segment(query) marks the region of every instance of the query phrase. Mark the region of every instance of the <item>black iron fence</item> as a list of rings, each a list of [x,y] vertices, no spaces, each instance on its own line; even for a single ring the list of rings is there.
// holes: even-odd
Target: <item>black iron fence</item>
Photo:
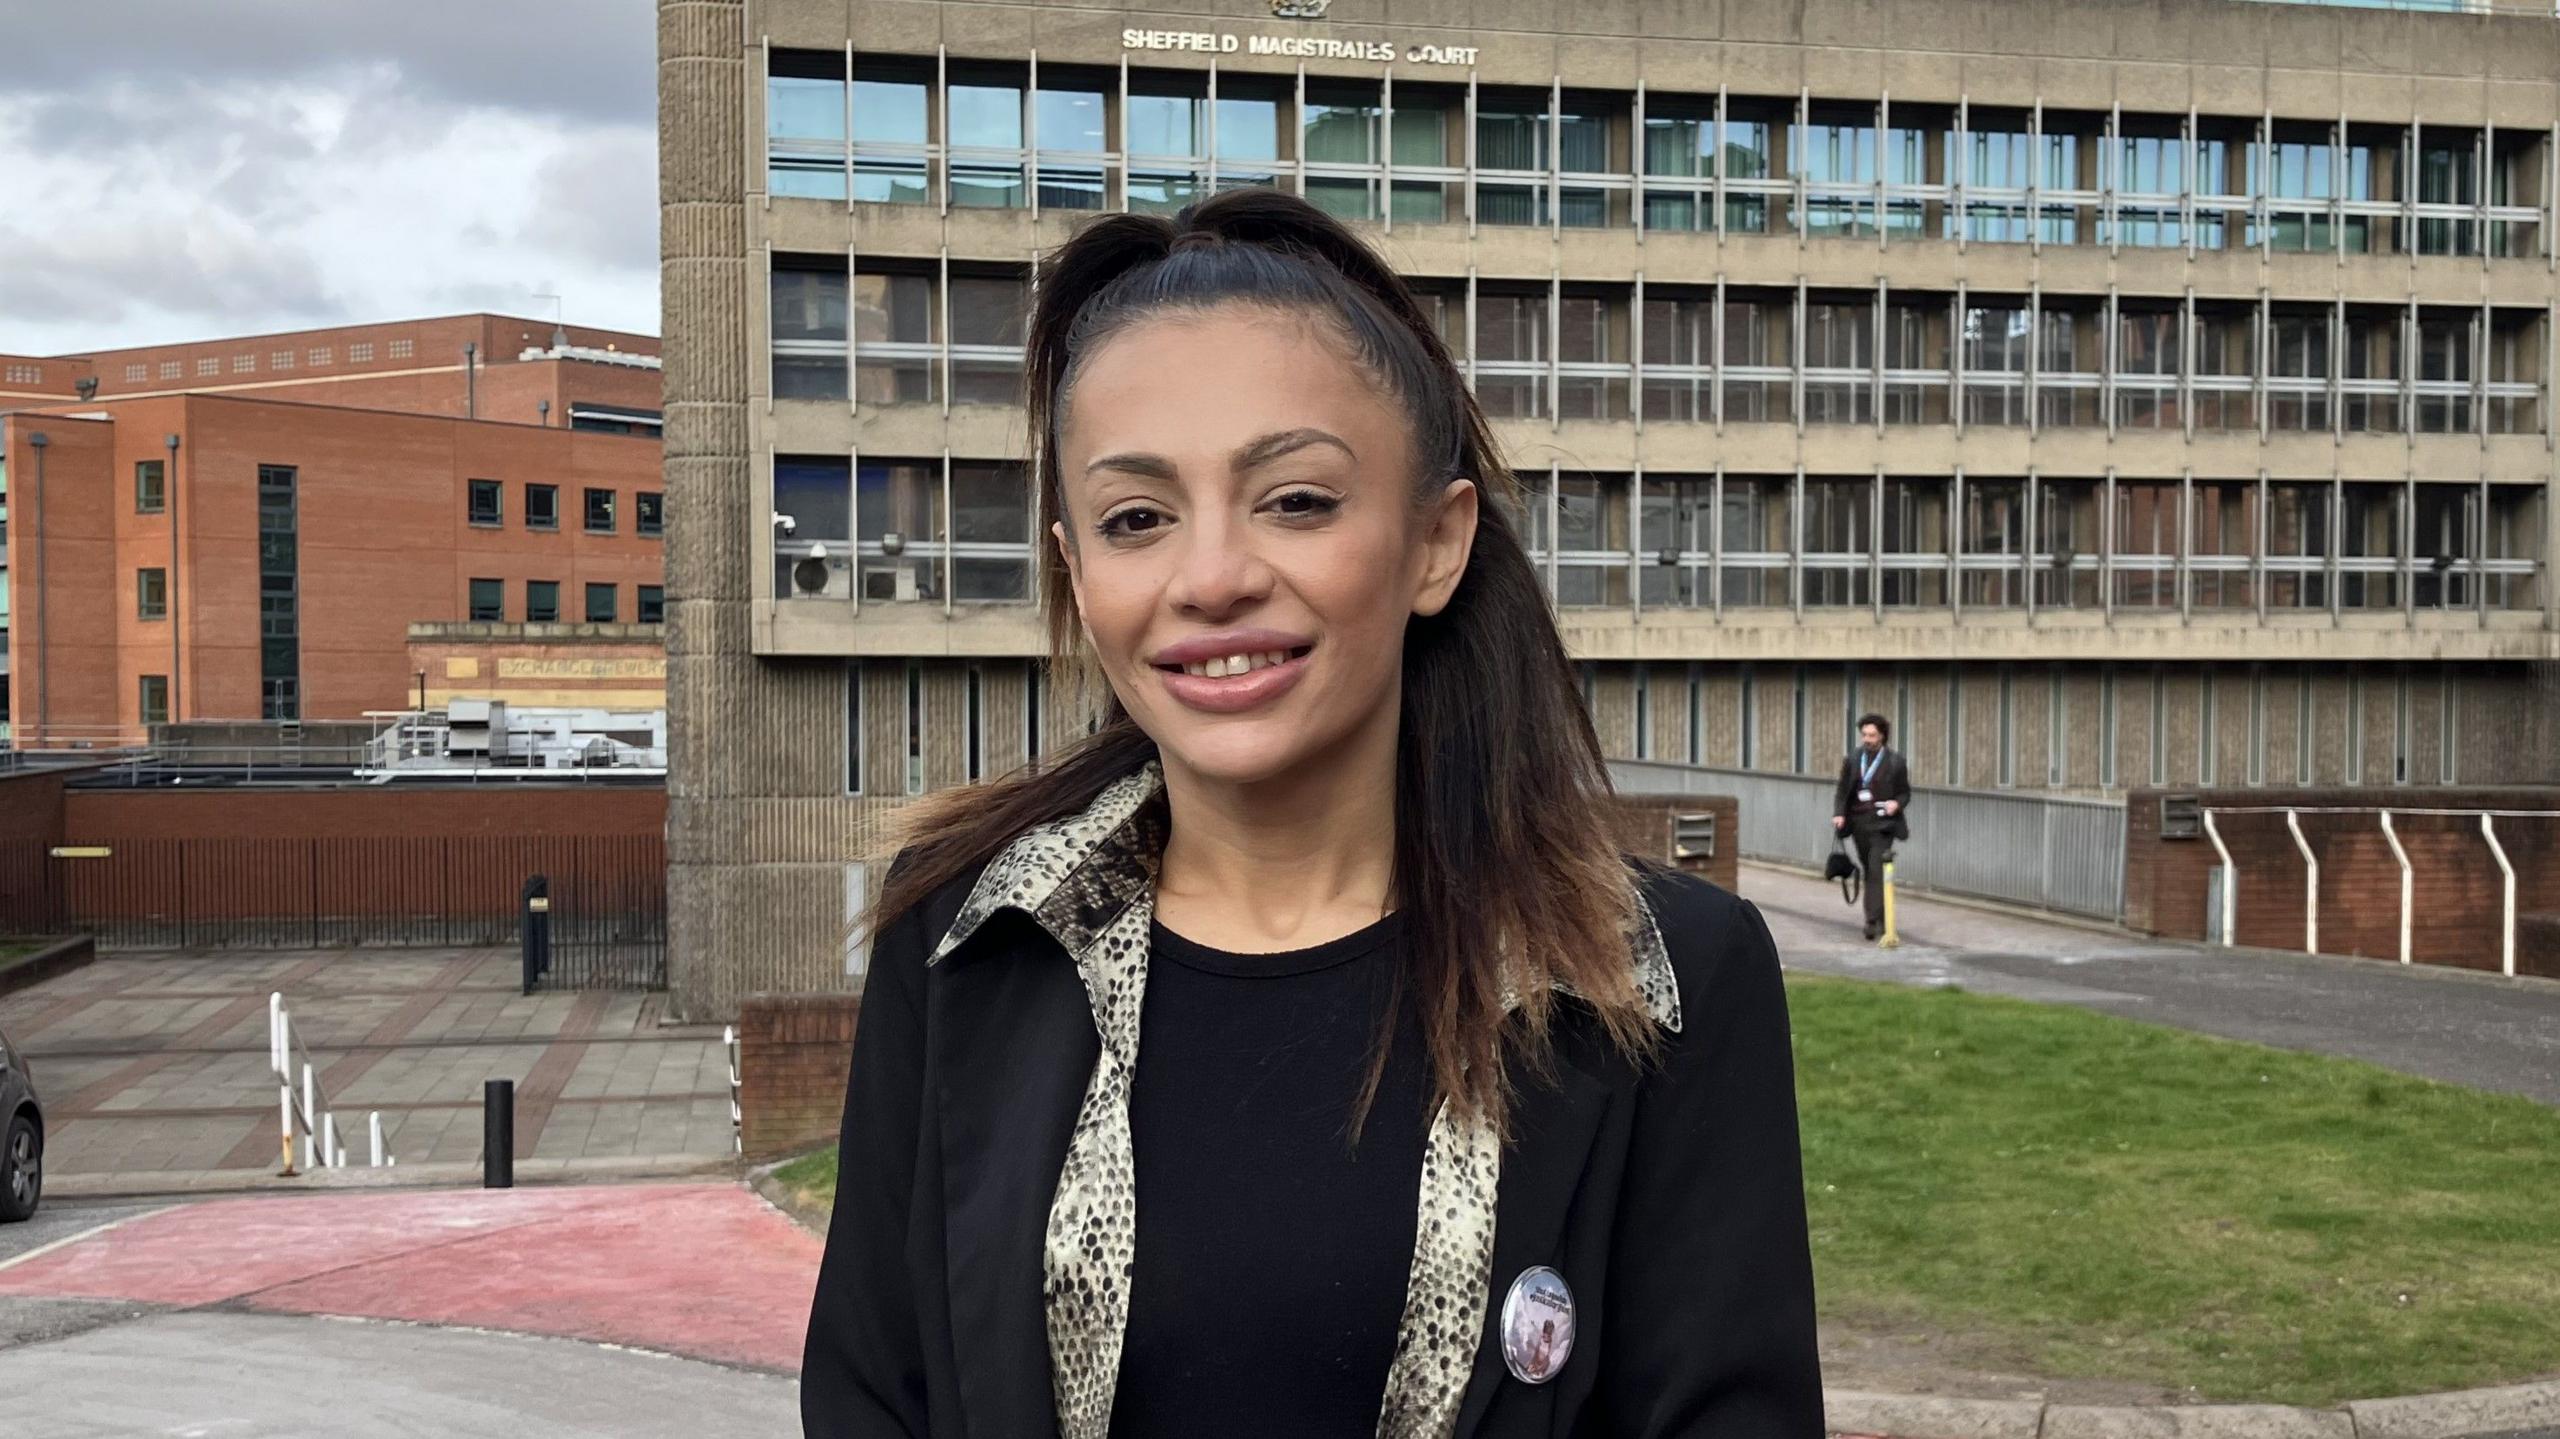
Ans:
[[[209,838],[98,840],[66,845],[0,840],[0,933],[90,933],[102,949],[149,949],[401,946],[507,947],[518,943],[522,886],[528,875],[547,875],[553,905],[554,985],[565,987],[663,987],[666,851],[657,835],[476,838],[383,836],[327,839]]]

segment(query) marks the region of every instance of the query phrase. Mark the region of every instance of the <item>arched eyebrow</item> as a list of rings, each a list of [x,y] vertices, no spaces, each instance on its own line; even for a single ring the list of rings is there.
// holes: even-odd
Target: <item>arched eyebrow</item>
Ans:
[[[1358,453],[1340,436],[1318,427],[1298,427],[1261,436],[1236,449],[1229,463],[1232,471],[1242,474],[1296,451],[1315,445],[1331,445],[1356,462]],[[1105,472],[1117,472],[1151,480],[1172,481],[1177,478],[1174,466],[1160,455],[1130,451],[1103,455],[1089,462],[1083,472],[1087,478]]]

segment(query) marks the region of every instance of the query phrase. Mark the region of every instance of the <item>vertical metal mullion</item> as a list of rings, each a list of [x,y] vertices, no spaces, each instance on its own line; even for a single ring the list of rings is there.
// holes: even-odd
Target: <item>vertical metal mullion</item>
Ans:
[[[1644,342],[1645,274],[1639,267],[1633,275],[1633,286],[1629,315],[1629,386],[1630,416],[1634,430],[1641,436],[1644,426]]]
[[[1639,246],[1644,243],[1646,233],[1645,202],[1647,95],[1645,81],[1639,76],[1633,98],[1630,157],[1631,217]]]
[[[2105,468],[2102,490],[2100,580],[2102,617],[2107,625],[2112,626],[2115,588],[2117,544],[2115,526],[2118,503],[2118,483],[2116,467],[2110,465]]]
[[[2256,617],[2263,623],[2268,617],[2268,586],[2270,578],[2267,559],[2271,489],[2268,470],[2261,468],[2257,475],[2255,512],[2252,541],[2252,588]]]
[[[2418,321],[2416,298],[2413,285],[2407,299],[2400,308],[2401,340],[2399,362],[2402,411],[2401,426],[2405,446],[2414,448],[2418,431],[2416,375],[2420,367],[2418,348],[2421,331]]]
[[[2107,247],[2111,256],[2120,253],[2122,227],[2117,197],[2121,180],[2122,156],[2121,101],[2115,101],[2111,104],[2099,155],[2100,217],[2107,236]]]
[[[1711,486],[1710,543],[1709,572],[1712,613],[1721,618],[1723,609],[1722,580],[1726,542],[1724,531],[1724,508],[1723,504],[1725,480],[1723,463],[1719,461],[1713,468]]]
[[[2271,429],[2270,379],[2274,358],[2271,291],[2262,283],[2259,292],[2255,318],[2256,352],[2252,369],[2257,411],[2257,427],[2260,439],[2265,440]]]
[[[2488,476],[2485,469],[2477,483],[2474,519],[2470,544],[2472,577],[2473,607],[2479,623],[2485,627],[2487,614],[2486,595],[2489,577],[2487,573],[2491,490]]]
[[[942,494],[941,521],[937,536],[941,565],[943,611],[946,618],[952,614],[954,605],[953,591],[955,567],[952,552],[952,458],[947,440],[941,450],[941,482]]]
[[[2260,156],[2260,182],[2252,199],[2261,255],[2271,255],[2273,227],[2271,201],[2276,172],[2276,145],[2271,105],[2258,118],[2257,146]]]
[[[2330,616],[2334,624],[2339,620],[2342,608],[2341,557],[2343,530],[2343,479],[2334,469],[2330,484],[2331,500],[2324,559]]]
[[[1966,430],[1965,396],[1966,359],[1963,347],[1964,320],[1969,307],[1968,282],[1959,279],[1952,299],[1948,342],[1949,346],[1950,399],[1951,419],[1956,435],[1961,438]]]
[[[1872,387],[1871,392],[1872,422],[1880,438],[1884,434],[1886,418],[1886,353],[1889,334],[1887,320],[1889,293],[1885,276],[1879,275],[1876,281],[1874,306],[1871,322],[1872,341],[1871,370]]]
[[[1969,93],[1960,93],[1956,108],[1956,121],[1953,139],[1955,151],[1945,165],[1950,188],[1948,212],[1952,219],[1959,254],[1966,250],[1969,240],[1969,216],[1966,206],[1966,193],[1970,184],[1970,138]]]
[[[1382,74],[1379,166],[1380,170],[1379,186],[1381,225],[1384,232],[1393,233],[1393,170],[1394,102],[1393,95],[1394,69],[1390,67]]]
[[[1561,165],[1561,84],[1560,75],[1551,75],[1551,87],[1547,130],[1548,138],[1546,161],[1551,236],[1560,235],[1561,187],[1560,183]]]
[[[849,304],[846,329],[844,369],[848,395],[848,415],[860,415],[858,377],[858,333]],[[858,242],[849,239],[846,246],[846,272],[848,295],[853,293],[859,269]],[[772,391],[770,343],[767,347],[767,394]],[[767,293],[770,294],[770,251],[768,246],[768,268]]]
[[[1038,51],[1034,47],[1028,56],[1028,84],[1023,112],[1024,138],[1024,173],[1029,202],[1029,215],[1035,226],[1040,216],[1038,120],[1039,70]]]
[[[2117,430],[2116,382],[2121,334],[2120,296],[2116,283],[2111,279],[2107,290],[2102,317],[2102,346],[2101,369],[2103,420],[2105,431],[2112,440]]]
[[[1720,82],[1713,122],[1714,144],[1714,159],[1712,177],[1712,196],[1715,209],[1712,226],[1721,247],[1726,227],[1727,208],[1726,195],[1726,137],[1729,100],[1728,87]],[[2554,152],[2560,152],[2560,124],[2555,124]]]
[[[2475,141],[2475,240],[2479,249],[2484,270],[2488,269],[2491,252],[2490,241],[2490,170],[2494,155],[2494,123],[2485,123]]]
[[[2041,303],[2041,281],[2031,280],[2028,291],[2027,361],[2025,371],[2025,402],[2028,432],[2031,438],[2040,433],[2041,347],[2042,324]]]
[[[2194,499],[2193,466],[2182,466],[2180,481],[2177,535],[2178,550],[2175,560],[2175,578],[2179,611],[2182,623],[2192,621],[2192,556],[2194,548],[2194,528],[2193,521]]]
[[[1801,440],[1805,424],[1805,381],[1806,359],[1805,350],[1807,287],[1804,277],[1799,273],[1794,291],[1791,321],[1791,391],[1794,426],[1797,435]]]
[[[939,250],[936,282],[938,321],[935,338],[941,374],[941,409],[946,421],[950,413],[954,372],[950,328],[950,257],[948,244],[944,243]]]
[[[1724,421],[1726,298],[1726,279],[1721,269],[1715,277],[1713,311],[1710,317],[1711,357],[1710,399],[1713,419],[1718,435],[1722,434]],[[2560,334],[2560,327],[2555,327],[2555,334]]]
[[[2472,420],[2473,432],[2482,438],[2482,445],[2486,447],[2488,403],[2488,373],[2490,358],[2490,337],[2493,313],[2490,301],[2484,297],[2476,320],[2472,348],[2474,373],[2472,383],[2474,402]]]
[[[2398,178],[2401,191],[2402,226],[2401,252],[2412,257],[2420,253],[2419,224],[2416,213],[2419,159],[2423,136],[2423,123],[2414,120],[2403,132],[2404,148]]]
[[[2031,623],[2037,615],[2036,579],[2043,571],[2040,537],[2042,489],[2038,467],[2031,464],[2027,469],[2025,484],[2025,503],[2023,596],[2027,617]]]
[[[2414,624],[2414,565],[2415,535],[2414,531],[2416,480],[2414,471],[2404,474],[2400,506],[2397,541],[2400,602],[2405,622]]]
[[[2329,217],[2331,221],[2333,252],[2343,268],[2347,222],[2344,208],[2348,159],[2348,123],[2342,111],[2331,132]]]
[[[773,412],[776,364],[772,342],[772,281],[774,270],[772,245],[769,235],[758,241],[757,252],[762,264],[763,309],[766,317],[765,342],[762,347],[764,390],[764,413],[769,417]],[[848,357],[851,350],[850,326],[848,332]]]
[[[1214,55],[1208,64],[1206,84],[1207,102],[1206,149],[1205,162],[1206,186],[1210,196],[1218,192],[1219,151],[1218,136],[1219,99],[1219,67]]]
[[[927,163],[937,174],[938,213],[947,221],[950,209],[950,98],[948,80],[947,46],[938,44],[936,54],[935,98],[939,120],[939,132],[928,137]]]
[[[2344,353],[2349,337],[2344,298],[2340,296],[2333,300],[2329,323],[2328,386],[2332,439],[2342,439],[2345,431],[2343,383]]]
[[[1964,531],[1968,513],[1968,482],[1964,465],[1959,463],[1952,467],[1949,483],[1949,521],[1947,529],[1946,550],[1949,578],[1949,602],[1951,618],[1961,620],[1964,606],[1962,581],[1965,550]]]
[[[2040,255],[2042,244],[2042,177],[2045,157],[2043,149],[2043,102],[2040,93],[2030,109],[2030,151],[2026,190],[2030,254]]]
[[[2196,368],[2196,306],[2194,289],[2191,283],[2185,289],[2179,321],[2180,335],[2178,368],[2179,388],[2179,404],[2184,438],[2191,442],[2194,437],[2194,380]]]
[[[1477,145],[1477,114],[1479,99],[1479,84],[1476,70],[1471,66],[1469,71],[1464,110],[1465,135],[1464,142],[1465,179],[1463,195],[1469,239],[1476,238],[1478,222]]]
[[[1797,107],[1788,146],[1788,161],[1794,180],[1794,204],[1793,225],[1801,249],[1807,238],[1807,169],[1804,153],[1810,130],[1810,110],[1809,87],[1800,86]]]
[[[1304,63],[1301,59],[1296,66],[1294,84],[1294,109],[1293,122],[1297,130],[1292,148],[1297,195],[1306,196],[1306,167],[1305,142],[1307,125],[1306,114],[1306,71]]]
[[[1888,138],[1890,127],[1890,97],[1888,89],[1880,92],[1877,107],[1876,139],[1874,145],[1876,173],[1872,186],[1871,202],[1879,250],[1887,245],[1886,177],[1888,169]]]
[[[1641,578],[1645,570],[1642,524],[1643,466],[1640,458],[1632,465],[1630,473],[1628,511],[1630,519],[1629,536],[1621,562],[1629,565],[1631,605],[1635,614],[1641,618],[1644,607]],[[1673,572],[1676,590],[1679,567],[1675,561]]]
[[[1790,603],[1793,616],[1801,622],[1804,606],[1804,516],[1806,481],[1804,466],[1800,463],[1794,467],[1790,515]]]
[[[1871,618],[1877,623],[1882,623],[1882,561],[1881,536],[1884,507],[1883,493],[1886,482],[1886,471],[1882,463],[1874,466],[1871,478],[1870,507],[1870,529],[1867,548]]]
[[[2196,200],[2200,161],[2200,120],[2197,108],[2192,102],[2184,120],[2184,131],[2182,149],[2182,175],[2180,187],[2181,226],[2185,251],[2192,258],[2196,252],[2197,210]]]
[[[1476,339],[1480,333],[1478,272],[1472,260],[1468,267],[1466,291],[1466,331],[1467,339],[1466,376],[1471,390],[1476,388],[1479,344]]]
[[[1548,320],[1545,341],[1547,407],[1551,430],[1560,426],[1561,283],[1560,270],[1551,263],[1548,303]]]
[[[1551,458],[1546,498],[1547,518],[1546,532],[1547,542],[1547,580],[1550,597],[1556,594],[1559,581],[1559,556],[1561,549],[1560,524],[1560,463]]]
[[[843,158],[847,213],[852,214],[856,195],[854,160],[854,46],[849,38],[845,45],[845,80],[842,110],[844,135]],[[770,44],[768,36],[767,67],[768,81],[770,74]]]

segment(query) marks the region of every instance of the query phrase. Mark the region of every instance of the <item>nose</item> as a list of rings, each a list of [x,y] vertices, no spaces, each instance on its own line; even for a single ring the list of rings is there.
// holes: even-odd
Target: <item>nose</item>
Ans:
[[[1199,516],[1185,526],[1184,546],[1168,594],[1169,601],[1187,616],[1211,622],[1225,620],[1269,598],[1275,575],[1268,561],[1258,551],[1250,524],[1222,513]]]

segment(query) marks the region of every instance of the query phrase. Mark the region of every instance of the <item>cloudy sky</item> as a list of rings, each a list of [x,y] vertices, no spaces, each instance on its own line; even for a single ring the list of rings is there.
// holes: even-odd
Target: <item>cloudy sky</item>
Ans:
[[[0,0],[0,351],[41,355],[482,309],[548,317],[555,292],[569,322],[657,331],[653,4],[634,0]]]

